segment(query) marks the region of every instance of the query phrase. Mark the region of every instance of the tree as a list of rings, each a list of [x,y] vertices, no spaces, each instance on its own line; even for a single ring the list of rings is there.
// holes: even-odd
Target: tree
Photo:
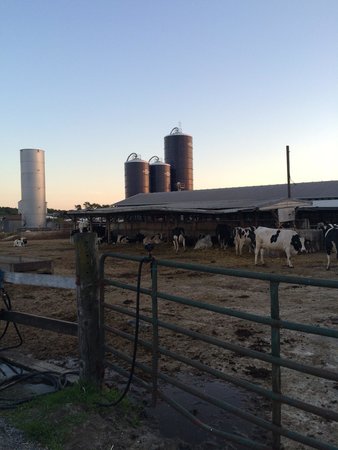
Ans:
[[[10,215],[14,215],[18,214],[18,210],[17,208],[7,207],[0,207],[0,215],[3,216]]]

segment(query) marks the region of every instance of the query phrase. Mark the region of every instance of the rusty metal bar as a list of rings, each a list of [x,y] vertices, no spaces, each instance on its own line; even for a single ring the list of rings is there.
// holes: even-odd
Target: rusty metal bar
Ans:
[[[271,317],[278,322],[280,320],[278,291],[279,283],[270,281],[270,285]],[[273,357],[280,358],[280,331],[279,327],[274,327],[272,324],[271,331],[271,353]],[[272,392],[278,395],[281,395],[281,369],[279,364],[272,363]],[[278,400],[272,400],[272,423],[278,427],[281,427],[281,402]],[[279,433],[273,432],[273,449],[280,450],[281,442],[281,437]]]
[[[313,438],[311,438],[289,430],[283,427],[279,427],[250,413],[248,413],[228,403],[215,398],[204,393],[160,372],[159,374],[159,378],[164,381],[173,385],[187,392],[224,410],[234,414],[239,417],[265,429],[269,430],[293,440],[310,446],[320,450],[336,450],[337,447],[319,441]],[[107,350],[112,354],[128,362],[131,362],[131,358],[123,353],[123,352],[110,348]],[[147,373],[151,373],[151,368],[143,363],[136,362],[136,367]],[[212,429],[216,434],[230,439],[230,436],[225,436],[223,431]],[[257,446],[253,446],[252,448],[259,448],[256,441],[250,441]],[[161,398],[164,395],[160,390],[158,394]],[[179,410],[186,410],[181,405]],[[177,403],[173,401],[172,406]],[[266,448],[270,450],[271,446]],[[231,436],[237,436],[232,434]]]
[[[173,260],[162,260],[157,260],[157,266],[178,268],[205,273],[217,274],[266,281],[273,281],[281,283],[293,284],[297,284],[338,289],[338,281],[327,279],[321,279],[301,277],[274,274],[241,270],[237,269],[232,269],[216,266],[209,266],[198,264],[192,264],[180,262]],[[103,254],[100,259],[100,265],[104,265],[105,259],[108,257],[133,261],[141,261],[142,257],[140,256],[135,256],[112,252]]]
[[[264,316],[260,316],[250,313],[238,311],[232,309],[209,304],[205,302],[196,301],[184,297],[172,295],[158,291],[158,298],[165,300],[190,306],[209,311],[227,315],[254,322],[276,327],[318,335],[335,338],[338,338],[338,331],[330,328],[313,326],[309,325],[295,323],[283,320],[276,321],[270,317]],[[136,292],[136,286],[116,281],[104,279],[104,283],[111,286]],[[141,288],[141,293],[151,296],[151,289]],[[103,305],[109,308],[109,304]]]
[[[159,345],[158,322],[158,311],[157,288],[157,264],[155,259],[151,263],[151,268],[152,290],[151,296],[152,304],[152,327],[153,331],[152,350],[152,381],[153,385],[152,396],[152,403],[154,407],[157,401],[158,381],[158,349]]]
[[[157,335],[152,343],[139,339],[140,344],[152,352],[152,368],[137,361],[136,367],[147,373],[154,374],[154,366],[158,371],[157,358],[160,353],[202,370],[223,380],[228,381],[264,396],[272,399],[273,409],[271,422],[253,416],[228,404],[181,383],[177,380],[157,371],[157,377],[221,408],[232,412],[242,418],[271,431],[273,435],[273,449],[279,449],[281,444],[281,436],[320,449],[338,449],[336,447],[282,427],[281,422],[281,404],[285,403],[302,410],[330,419],[338,421],[338,414],[333,411],[308,404],[302,401],[282,395],[281,390],[281,367],[286,367],[293,370],[330,380],[338,381],[338,374],[332,371],[302,364],[280,357],[280,328],[334,338],[338,338],[338,331],[330,328],[318,327],[280,320],[278,293],[279,283],[290,283],[299,285],[323,287],[338,289],[338,281],[260,273],[217,267],[204,266],[197,264],[180,263],[176,261],[158,260],[153,264],[157,266],[156,277],[152,277],[152,284],[151,289],[141,289],[141,293],[151,297],[153,306],[154,297],[165,300],[186,305],[267,325],[271,327],[271,355],[267,354],[214,338],[179,326],[175,324],[158,320],[156,306],[156,317],[141,315],[139,319],[152,324],[156,323],[156,333],[158,333],[158,326],[245,356],[267,362],[272,365],[272,391],[217,371],[198,362],[177,354],[160,346]],[[216,274],[260,280],[270,282],[270,317],[265,317],[224,308],[157,291],[157,271],[159,266],[178,268],[185,270]],[[125,255],[117,253],[107,253],[101,257],[100,265],[103,269],[106,257],[117,258],[140,262],[142,257]],[[175,408],[194,421],[194,417],[180,405],[157,389],[157,395],[165,400]],[[136,313],[123,307],[106,304],[103,297],[103,308],[134,317]],[[114,280],[103,279],[102,283],[119,288],[135,291],[135,286]],[[112,333],[132,341],[134,337],[113,327],[104,326],[105,332]],[[105,351],[125,361],[131,361],[129,356],[106,345]],[[201,427],[212,431],[207,424],[199,423]],[[217,430],[220,436],[226,437],[223,431]],[[259,443],[255,442],[253,448],[258,448]],[[229,440],[233,439],[234,435],[226,436]]]
[[[294,362],[288,359],[279,358],[234,344],[225,342],[211,336],[205,335],[201,333],[189,330],[171,323],[159,320],[158,322],[159,326],[182,334],[225,349],[246,356],[264,361],[268,363],[275,364],[294,370],[315,376],[324,378],[335,381],[338,381],[338,373],[324,369],[322,369]],[[134,317],[135,317],[135,313],[132,311],[125,308],[114,305],[109,305],[109,309]],[[147,316],[141,315],[139,318],[150,323],[153,322]]]
[[[284,395],[275,393],[260,386],[241,379],[212,368],[197,361],[183,356],[169,350],[163,347],[159,346],[158,351],[160,355],[164,355],[188,365],[208,374],[212,375],[224,381],[229,382],[271,400],[278,401],[322,417],[328,420],[333,420],[338,422],[338,413],[334,411],[329,410],[309,404],[300,400],[294,399]],[[112,333],[131,342],[134,342],[134,336],[116,328],[106,325],[105,328],[107,332]],[[152,345],[150,342],[139,339],[139,345],[143,346],[146,350],[152,351]],[[104,348],[109,351],[109,345]]]

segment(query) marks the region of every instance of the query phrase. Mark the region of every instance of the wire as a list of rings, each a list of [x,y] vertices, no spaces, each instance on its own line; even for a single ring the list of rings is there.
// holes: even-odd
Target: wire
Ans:
[[[0,287],[0,293],[6,308],[9,312],[12,309],[11,302],[9,295],[6,290],[2,287],[1,289]],[[19,343],[15,345],[6,347],[0,348],[0,352],[1,351],[17,348],[19,347],[23,344],[23,340],[18,328],[15,322],[13,322],[13,325],[16,331],[17,335],[19,339]],[[10,322],[7,321],[4,329],[0,337],[0,340],[5,336],[8,330]]]
[[[135,321],[135,325],[134,342],[133,351],[132,362],[128,379],[127,383],[123,392],[119,398],[113,402],[109,403],[98,403],[99,406],[103,406],[107,407],[116,406],[121,402],[128,392],[132,381],[135,369],[136,360],[138,344],[139,327],[140,305],[140,298],[141,282],[142,268],[144,263],[152,263],[153,259],[154,259],[151,255],[151,249],[149,249],[149,256],[144,258],[140,261],[138,269],[137,282],[136,306]]]
[[[39,394],[38,397],[62,390],[68,384],[67,375],[74,374],[78,375],[78,372],[70,371],[59,374],[59,373],[51,371],[46,371],[44,372],[36,372],[17,374],[12,377],[5,380],[0,384],[0,392],[5,391],[21,383],[38,384],[43,384],[51,386],[53,390]],[[29,402],[36,398],[38,394],[34,394],[23,398],[17,399],[2,397],[0,397],[0,409],[12,409],[24,403]]]

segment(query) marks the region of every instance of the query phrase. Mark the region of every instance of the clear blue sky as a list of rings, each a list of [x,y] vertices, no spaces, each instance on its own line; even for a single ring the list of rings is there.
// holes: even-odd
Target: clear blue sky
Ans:
[[[124,198],[124,164],[129,154],[136,151],[145,161],[154,155],[164,158],[164,137],[180,122],[184,132],[193,136],[194,189],[286,183],[286,145],[290,145],[291,177],[295,183],[338,179],[338,0],[0,0],[1,71],[0,132],[1,163],[0,206],[16,206],[21,197],[20,148],[40,148],[45,150],[46,198],[50,208],[73,209],[75,204],[92,203],[111,204]]]

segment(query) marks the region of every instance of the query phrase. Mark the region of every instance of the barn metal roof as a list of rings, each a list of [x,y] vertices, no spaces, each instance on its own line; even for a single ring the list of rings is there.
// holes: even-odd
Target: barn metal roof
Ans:
[[[114,206],[117,207],[161,205],[172,206],[176,205],[185,206],[189,208],[200,208],[211,209],[259,207],[266,203],[282,201],[286,199],[288,193],[287,184],[239,187],[215,189],[211,189],[187,191],[164,192],[147,194],[138,194],[116,203]],[[295,184],[291,186],[291,194],[292,198],[300,200],[338,199],[338,181],[324,181],[322,182],[311,182]]]
[[[144,194],[138,194],[116,203],[109,208],[102,208],[85,212],[91,215],[103,215],[124,213],[147,212],[179,212],[209,214],[222,214],[240,211],[248,211],[270,209],[276,205],[285,204],[291,201],[298,207],[311,207],[312,201],[325,200],[338,200],[338,181],[323,181],[300,183],[291,185],[291,193],[292,199],[287,198],[288,193],[287,184],[252,186],[186,191],[164,192]],[[78,211],[69,211],[68,214],[83,215],[84,210]]]

